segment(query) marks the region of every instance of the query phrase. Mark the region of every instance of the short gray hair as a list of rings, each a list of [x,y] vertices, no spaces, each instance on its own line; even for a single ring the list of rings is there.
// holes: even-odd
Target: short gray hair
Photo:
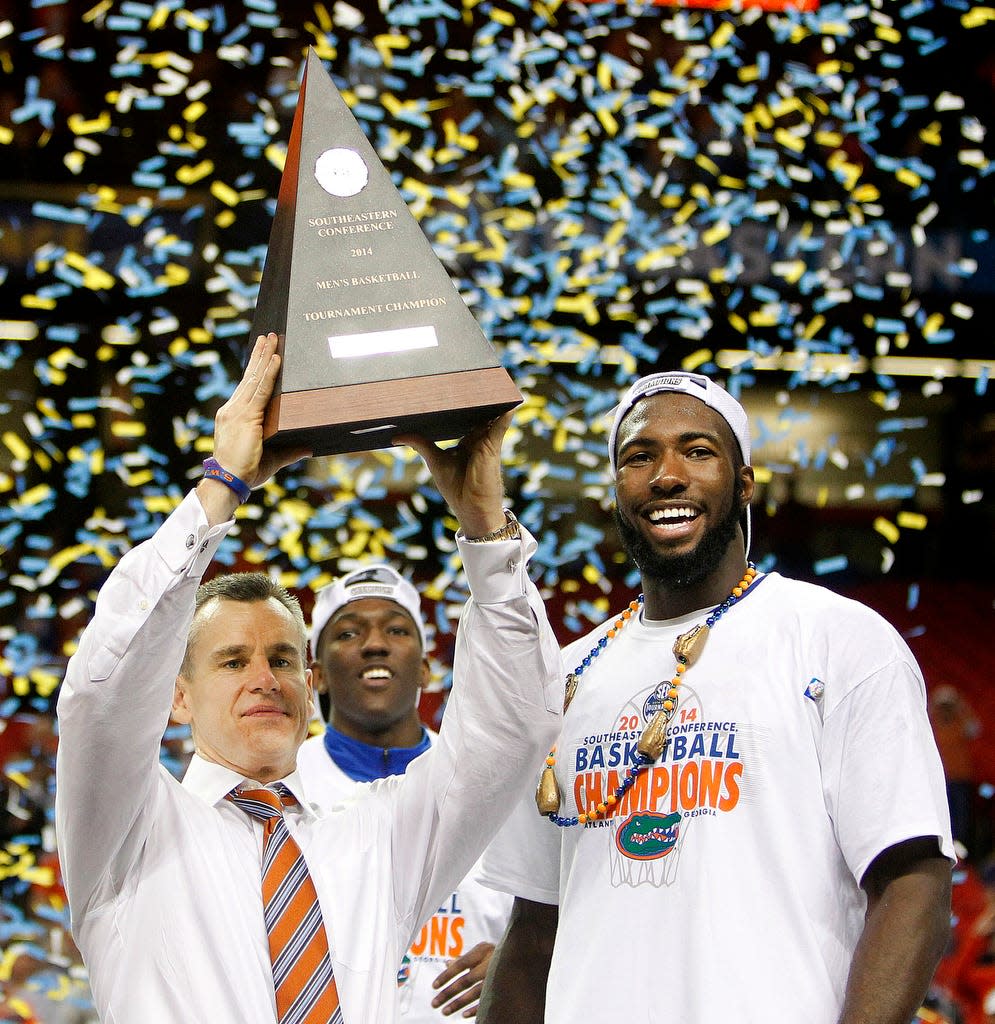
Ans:
[[[303,664],[307,664],[307,630],[302,609],[297,598],[263,572],[235,572],[216,576],[199,587],[196,594],[194,616],[187,639],[187,643],[179,674],[189,677],[190,667],[190,654],[199,632],[199,613],[206,604],[215,599],[247,603],[262,602],[273,599],[289,611],[297,629]]]

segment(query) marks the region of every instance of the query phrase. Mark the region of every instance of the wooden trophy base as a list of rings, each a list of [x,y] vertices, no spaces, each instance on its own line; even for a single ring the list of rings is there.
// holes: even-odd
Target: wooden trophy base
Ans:
[[[522,396],[506,371],[499,366],[425,376],[281,393],[270,402],[264,426],[264,440],[267,447],[310,448],[315,456],[389,448],[393,437],[414,432],[435,441],[462,438],[469,430],[496,417],[521,403]]]

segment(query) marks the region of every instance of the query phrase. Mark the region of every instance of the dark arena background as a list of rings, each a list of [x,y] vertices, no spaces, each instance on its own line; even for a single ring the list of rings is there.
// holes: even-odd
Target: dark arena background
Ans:
[[[816,581],[875,606],[901,630],[922,664],[951,781],[967,785],[954,936],[966,936],[991,897],[995,818],[995,383],[995,174],[995,7],[959,0],[654,5],[543,0],[361,0],[320,3],[153,0],[0,0],[0,753],[3,763],[0,936],[4,1021],[91,1022],[85,976],[69,937],[52,836],[54,703],[61,677],[101,582],[123,552],[149,535],[198,478],[218,409],[241,372],[306,50],[314,47],[500,358],[524,394],[505,454],[509,501],[541,545],[531,565],[564,642],[602,621],[631,598],[638,581],[614,538],[605,451],[609,410],[632,377],[657,369],[697,369],[717,376],[745,403],[753,422],[757,479],[752,556],[762,567]],[[374,559],[388,559],[418,584],[433,625],[435,679],[421,706],[429,723],[443,713],[454,624],[466,595],[448,513],[412,451],[392,449],[299,462],[252,496],[222,550],[223,567],[264,567],[311,605],[315,590],[345,570]],[[995,971],[985,938],[968,966],[944,967],[921,1021],[984,1022]],[[166,766],[181,771],[187,737],[170,730],[162,747]]]

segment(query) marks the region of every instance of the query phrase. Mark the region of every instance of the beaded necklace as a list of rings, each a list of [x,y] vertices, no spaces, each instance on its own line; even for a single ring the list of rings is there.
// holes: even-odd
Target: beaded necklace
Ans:
[[[748,563],[742,579],[732,590],[729,596],[709,614],[705,620],[677,637],[672,648],[676,661],[675,671],[659,710],[653,715],[638,741],[635,765],[627,770],[618,787],[601,802],[592,805],[587,811],[572,817],[559,816],[561,797],[555,776],[556,750],[555,745],[547,756],[536,792],[536,802],[540,814],[559,827],[568,827],[587,824],[608,816],[643,771],[658,760],[666,746],[668,725],[677,709],[680,694],[679,687],[683,675],[698,659],[711,629],[726,612],[738,602],[759,575],[754,563]],[[580,678],[638,611],[645,599],[641,593],[613,623],[591,651],[567,677],[564,712],[576,693]]]

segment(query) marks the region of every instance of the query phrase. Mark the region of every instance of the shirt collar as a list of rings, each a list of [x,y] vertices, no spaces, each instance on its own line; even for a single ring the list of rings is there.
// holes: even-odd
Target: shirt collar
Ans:
[[[335,763],[348,777],[357,782],[368,782],[404,773],[409,763],[431,746],[431,735],[423,725],[421,740],[413,747],[386,747],[370,745],[345,735],[329,724],[324,735],[324,743],[327,753]]]
[[[182,781],[184,788],[194,793],[212,806],[220,803],[230,791],[246,782],[258,784],[244,776],[222,765],[208,761],[198,754],[194,752]],[[315,809],[306,797],[303,783],[297,769],[279,781],[285,785],[297,800],[305,816],[311,818],[316,817]]]

